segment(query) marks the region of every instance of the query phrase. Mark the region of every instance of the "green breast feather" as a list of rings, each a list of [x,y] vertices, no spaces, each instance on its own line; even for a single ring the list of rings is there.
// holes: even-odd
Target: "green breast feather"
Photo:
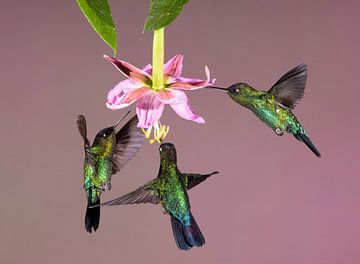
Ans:
[[[158,192],[165,210],[172,215],[180,220],[184,220],[185,221],[189,214],[190,205],[189,204],[187,194],[184,188],[183,184],[180,180],[180,178],[177,174],[176,166],[167,169],[164,176],[160,176],[160,180],[158,183]]]

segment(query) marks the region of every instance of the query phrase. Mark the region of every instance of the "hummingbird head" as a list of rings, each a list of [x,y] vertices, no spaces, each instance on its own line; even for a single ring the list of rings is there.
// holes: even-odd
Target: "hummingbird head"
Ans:
[[[171,143],[162,143],[159,148],[160,155],[161,161],[167,161],[172,163],[176,163],[177,161],[177,156],[175,146]]]
[[[216,87],[210,86],[206,88],[215,89],[226,91],[226,92],[229,95],[231,99],[240,104],[246,107],[249,105],[248,100],[249,96],[251,98],[252,95],[256,90],[247,84],[245,83],[237,83],[232,85],[227,88]]]
[[[111,153],[116,143],[116,128],[119,124],[130,112],[129,110],[120,120],[118,120],[116,124],[110,127],[105,128],[100,131],[96,136],[94,140],[93,146],[97,146],[101,149],[106,148],[103,150]]]
[[[93,146],[94,145],[105,145],[112,142],[112,140],[115,140],[115,126],[111,126],[103,129],[97,134],[94,140]]]
[[[250,86],[245,83],[236,83],[227,88],[227,92],[230,97],[234,97],[238,96],[245,95],[246,92],[249,87],[250,89]]]
[[[227,88],[218,87],[210,86],[206,87],[206,88],[222,90],[228,93],[229,96],[233,97],[244,94],[246,92],[247,88],[251,88],[248,84],[244,83],[237,83],[232,85]]]

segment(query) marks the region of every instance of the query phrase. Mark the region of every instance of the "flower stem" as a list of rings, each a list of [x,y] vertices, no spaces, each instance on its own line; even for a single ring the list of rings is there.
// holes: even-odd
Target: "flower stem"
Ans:
[[[153,66],[152,74],[153,86],[152,88],[156,90],[161,90],[164,86],[164,28],[160,28],[162,29],[155,30],[154,33],[153,37],[153,41],[152,68]]]

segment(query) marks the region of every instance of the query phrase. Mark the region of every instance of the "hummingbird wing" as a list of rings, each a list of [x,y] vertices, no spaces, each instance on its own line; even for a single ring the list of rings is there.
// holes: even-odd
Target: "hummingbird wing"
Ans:
[[[112,174],[119,172],[127,162],[133,158],[138,151],[143,142],[145,138],[145,134],[141,130],[141,129],[137,127],[138,119],[136,115],[130,119],[116,134],[116,144],[115,149],[113,155]]]
[[[84,145],[85,149],[90,147],[90,143],[88,139],[87,138],[87,126],[85,117],[83,115],[79,115],[77,119],[77,126],[80,133],[84,141]]]
[[[131,204],[148,203],[157,204],[160,202],[160,198],[157,191],[153,186],[153,184],[159,179],[155,179],[144,185],[144,186],[140,187],[134,191],[120,197],[104,203],[101,203],[100,206],[104,206],[104,205],[108,206],[121,205]]]
[[[196,186],[205,180],[209,177],[215,174],[216,174],[220,173],[218,171],[214,171],[214,172],[208,174],[202,175],[203,174],[198,174],[186,173],[182,174],[183,179],[185,183],[186,189],[189,190]]]
[[[307,68],[306,64],[300,64],[282,76],[272,87],[268,92],[273,95],[278,103],[287,108],[292,109],[294,108],[296,104],[300,101],[303,96],[307,78]]]

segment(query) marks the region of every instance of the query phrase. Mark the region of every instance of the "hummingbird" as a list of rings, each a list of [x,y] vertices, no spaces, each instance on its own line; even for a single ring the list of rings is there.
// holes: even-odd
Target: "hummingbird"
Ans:
[[[227,88],[215,87],[206,87],[226,91],[229,96],[237,103],[247,108],[251,111],[267,125],[274,130],[277,135],[282,136],[286,132],[290,133],[298,140],[306,144],[309,149],[318,157],[322,156],[319,151],[311,141],[307,133],[296,117],[292,112],[293,109],[303,96],[307,77],[307,68],[306,64],[301,64],[286,73],[267,91],[257,90],[245,83],[236,83]]]
[[[161,204],[165,213],[170,216],[173,234],[177,247],[182,250],[188,250],[195,246],[200,247],[205,244],[205,240],[191,212],[190,204],[187,190],[191,189],[212,175],[218,174],[218,170],[208,174],[181,173],[177,165],[177,156],[175,146],[170,143],[162,143],[159,148],[160,156],[160,167],[158,177],[152,180],[134,191],[113,200],[100,204],[100,206],[109,206],[144,203]]]
[[[84,187],[87,199],[87,207],[85,217],[85,230],[90,233],[97,230],[100,220],[100,207],[90,208],[94,205],[100,204],[100,197],[102,192],[111,189],[111,176],[119,172],[124,165],[135,156],[143,142],[145,137],[144,133],[137,127],[138,119],[136,115],[132,118],[116,133],[115,129],[121,121],[129,112],[113,126],[105,128],[98,132],[91,146],[87,136],[87,126],[85,117],[79,114],[77,121],[77,127],[84,141],[84,149],[85,153],[84,166]]]

